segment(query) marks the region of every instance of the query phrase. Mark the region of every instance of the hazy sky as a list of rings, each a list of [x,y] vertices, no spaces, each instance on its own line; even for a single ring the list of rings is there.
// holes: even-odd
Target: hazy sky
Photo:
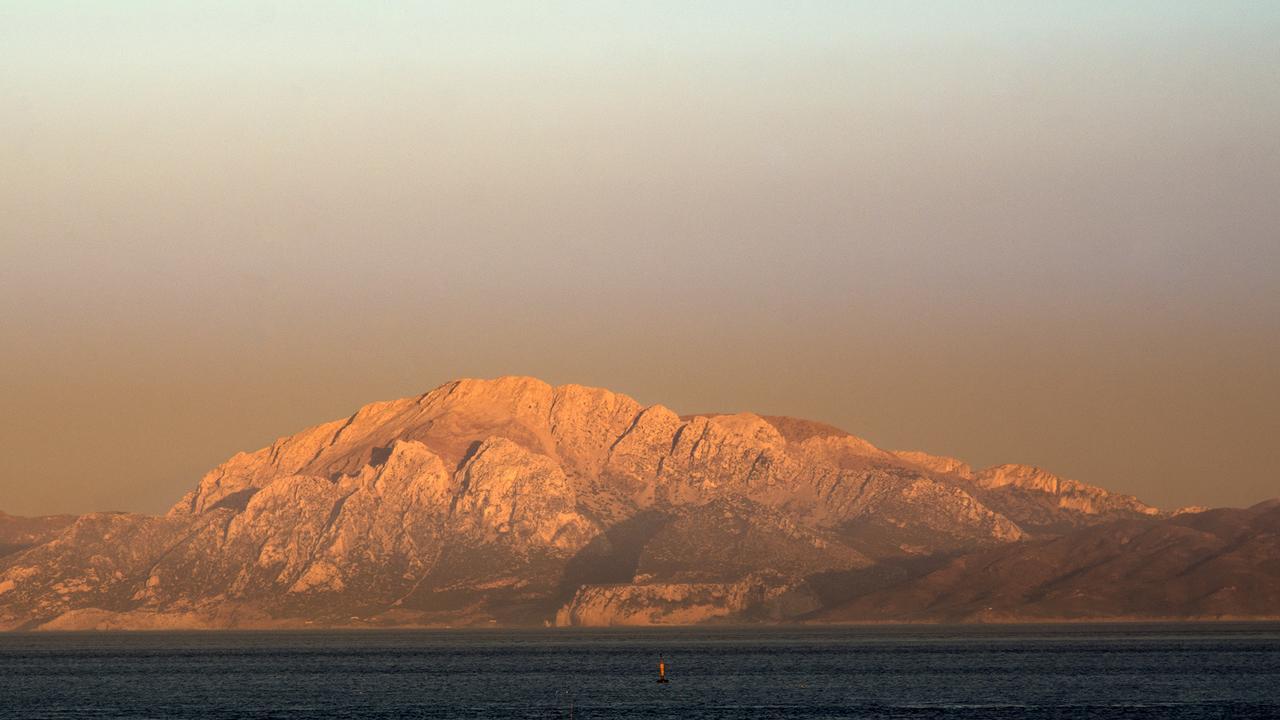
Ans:
[[[1280,2],[593,2],[573,3],[0,2],[0,510],[21,514],[166,508],[222,458],[378,400],[419,393],[455,377],[519,374],[607,387],[684,412],[749,410],[826,420],[888,448],[920,448],[984,464],[1026,462],[1162,504],[1251,504],[1280,492]]]

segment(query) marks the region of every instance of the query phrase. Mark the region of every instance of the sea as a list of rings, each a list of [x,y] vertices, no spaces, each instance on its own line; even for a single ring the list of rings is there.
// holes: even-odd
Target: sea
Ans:
[[[1104,625],[777,627],[706,627],[662,629],[400,630],[0,634],[0,717],[26,720],[80,718],[256,718],[390,719],[411,718],[913,718],[1280,718],[1280,623],[1130,624]],[[659,661],[665,663],[668,683],[657,683]]]

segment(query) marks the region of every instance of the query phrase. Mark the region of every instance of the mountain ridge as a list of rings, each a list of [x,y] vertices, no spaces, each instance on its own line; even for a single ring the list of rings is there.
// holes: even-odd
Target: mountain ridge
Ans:
[[[204,475],[164,516],[91,514],[75,519],[54,536],[0,557],[0,628],[322,626],[341,625],[594,624],[846,620],[853,601],[837,590],[842,576],[856,577],[1013,546],[1022,547],[1113,522],[1167,523],[1174,519],[1135,499],[1019,464],[976,470],[957,460],[916,452],[891,452],[825,423],[750,413],[685,415],[603,389],[509,376],[490,380],[460,379],[413,397],[367,404],[349,416],[305,428],[255,451],[236,454]]]

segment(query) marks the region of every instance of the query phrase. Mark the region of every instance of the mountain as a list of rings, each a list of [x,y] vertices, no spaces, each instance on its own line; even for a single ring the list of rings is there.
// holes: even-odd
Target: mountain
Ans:
[[[1059,532],[1082,526],[1095,524],[1101,519],[1121,519],[1140,515],[1157,516],[1160,510],[1143,503],[1133,496],[1113,493],[1098,487],[1063,478],[1034,466],[1010,464],[999,465],[975,472],[966,464],[953,458],[934,456],[919,452],[898,452],[897,456],[933,472],[957,479],[968,491],[988,506],[1019,524],[1023,529],[1032,532]]]
[[[1280,501],[1271,501],[1246,509],[1222,509],[1183,514],[1167,519],[1133,519],[1085,528],[1064,536],[1034,540],[963,554],[924,572],[880,586],[846,573],[843,578],[825,578],[827,606],[814,617],[823,621],[934,621],[943,622],[1165,618],[1248,618],[1280,616]]]
[[[13,516],[0,511],[0,563],[4,556],[45,542],[74,521],[76,516],[66,515],[45,516],[32,518]]]
[[[747,413],[685,416],[602,389],[508,377],[450,382],[420,396],[367,405],[349,417],[314,426],[251,453],[239,453],[211,471],[163,517],[100,512],[53,524],[0,558],[0,629],[526,624],[626,624],[926,618],[969,614],[909,603],[884,593],[953,578],[979,583],[948,565],[991,554],[1029,552],[1061,565],[1078,556],[1055,552],[1081,533],[1187,522],[1198,514],[1167,518],[1142,502],[1027,466],[1007,465],[976,471],[958,461],[917,452],[889,452],[827,424]],[[1201,605],[1184,604],[1160,613],[1200,615]],[[1228,569],[1248,575],[1252,566],[1237,563]]]

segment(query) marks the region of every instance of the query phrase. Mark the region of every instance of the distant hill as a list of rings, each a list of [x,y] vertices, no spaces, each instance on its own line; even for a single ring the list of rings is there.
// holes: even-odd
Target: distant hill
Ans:
[[[574,385],[555,387],[529,377],[451,381],[421,396],[367,405],[349,417],[312,427],[252,453],[239,453],[208,473],[165,517],[96,513],[77,518],[20,520],[0,515],[0,528],[33,527],[0,556],[0,629],[522,624],[603,624],[887,620],[974,620],[1052,617],[1217,617],[1273,614],[1277,514],[1264,508],[1167,516],[1137,500],[1027,466],[1007,465],[975,471],[959,461],[918,452],[889,452],[827,424],[750,414],[680,416],[660,405],[644,407],[625,395]]]
[[[881,587],[859,581],[856,572],[826,579],[828,606],[813,616],[818,621],[990,621],[1167,618],[1247,618],[1280,616],[1280,501],[1273,500],[1247,509],[1219,509],[1169,518],[1126,520],[1081,529],[1060,537],[1037,539],[962,554]]]
[[[0,512],[0,564],[5,556],[47,541],[75,520],[74,515],[60,515],[36,517],[19,517]]]

